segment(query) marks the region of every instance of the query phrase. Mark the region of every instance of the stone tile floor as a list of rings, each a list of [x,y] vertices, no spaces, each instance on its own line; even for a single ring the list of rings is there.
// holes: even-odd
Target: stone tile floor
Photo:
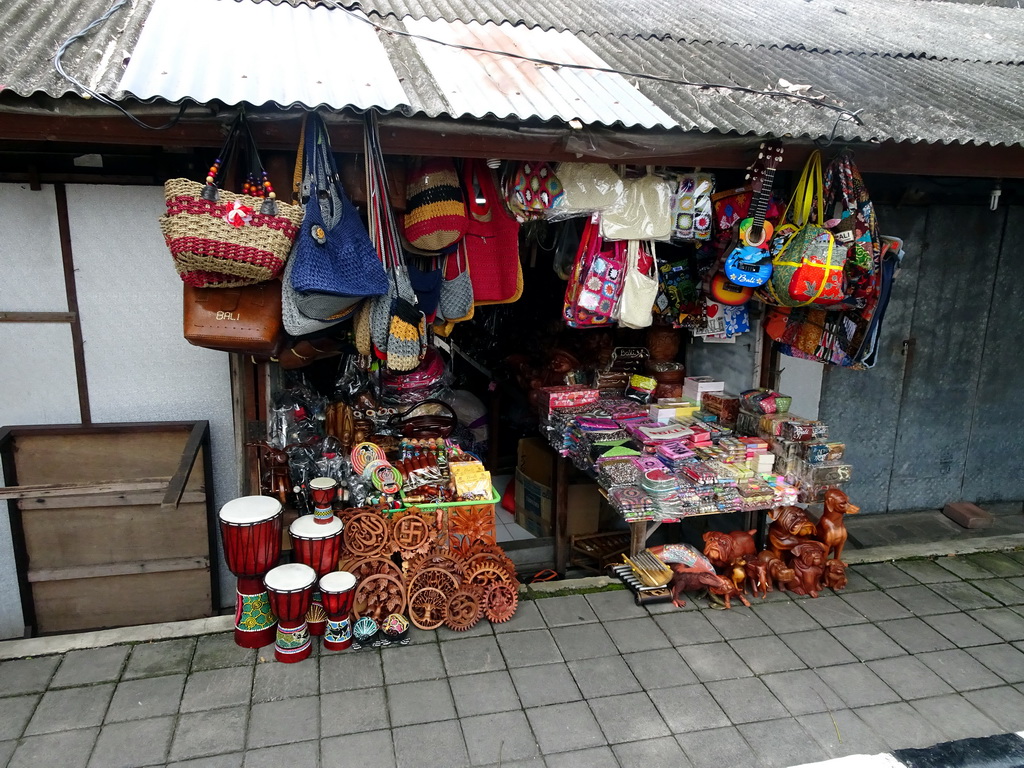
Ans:
[[[0,768],[53,765],[63,768],[140,768],[144,766],[255,768],[264,766],[421,768],[502,765],[546,768],[670,765],[676,768],[775,767],[1024,729],[1024,551],[862,565],[851,568],[848,590],[811,599],[773,592],[765,601],[723,612],[696,605],[636,607],[626,591],[555,597],[523,603],[512,622],[491,627],[485,620],[467,633],[415,631],[410,647],[320,654],[293,666],[274,662],[271,649],[240,650],[229,633],[0,662]]]

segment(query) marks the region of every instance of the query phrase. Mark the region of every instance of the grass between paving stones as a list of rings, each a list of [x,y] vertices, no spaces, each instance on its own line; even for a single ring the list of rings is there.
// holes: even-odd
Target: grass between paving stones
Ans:
[[[603,586],[599,586],[572,588],[570,587],[554,590],[537,590],[531,589],[530,584],[525,584],[525,590],[521,591],[519,596],[520,600],[537,600],[552,597],[560,597],[572,595],[583,595],[604,592],[622,591],[626,590],[626,586],[619,584],[611,584]]]

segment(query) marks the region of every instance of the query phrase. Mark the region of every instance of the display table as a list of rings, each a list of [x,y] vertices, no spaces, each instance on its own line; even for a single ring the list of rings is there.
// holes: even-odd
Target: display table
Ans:
[[[553,474],[553,494],[554,498],[553,525],[555,560],[554,570],[564,579],[569,562],[571,549],[570,537],[567,532],[568,516],[568,481],[571,464],[569,459],[555,452]],[[677,523],[729,512],[716,512],[687,516],[670,520],[641,520],[629,521],[630,533],[629,556],[634,556],[646,548],[646,543],[651,534],[664,523]],[[745,513],[754,516],[755,520],[747,519],[756,529],[756,542],[758,549],[763,549],[766,543],[768,513],[771,509],[760,509]],[[607,495],[602,488],[602,493],[607,499]]]

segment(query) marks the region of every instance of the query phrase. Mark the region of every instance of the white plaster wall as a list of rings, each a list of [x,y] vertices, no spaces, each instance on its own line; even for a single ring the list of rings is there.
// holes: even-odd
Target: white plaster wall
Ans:
[[[190,346],[182,336],[182,286],[156,222],[164,210],[163,187],[68,185],[68,205],[93,422],[206,420],[210,421],[213,468],[213,496],[216,509],[238,495],[228,354]],[[220,560],[221,590],[224,604],[234,604],[234,579]]]
[[[0,311],[67,312],[54,191],[50,185],[37,192],[22,184],[0,184],[0,302]],[[78,423],[80,419],[70,326],[65,324],[23,324],[1,323],[0,328],[0,425]],[[0,506],[0,638],[21,637],[25,631],[14,559],[9,519],[4,501]]]

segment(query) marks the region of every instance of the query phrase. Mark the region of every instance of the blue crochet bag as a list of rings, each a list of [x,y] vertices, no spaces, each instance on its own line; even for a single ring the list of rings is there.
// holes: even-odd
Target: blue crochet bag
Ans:
[[[388,290],[388,279],[382,262],[369,237],[356,209],[343,191],[325,125],[319,116],[311,114],[307,122],[305,137],[303,196],[305,203],[305,216],[292,255],[291,281],[296,293],[296,305],[303,314],[316,320],[330,320],[344,313],[363,298],[384,295]]]

